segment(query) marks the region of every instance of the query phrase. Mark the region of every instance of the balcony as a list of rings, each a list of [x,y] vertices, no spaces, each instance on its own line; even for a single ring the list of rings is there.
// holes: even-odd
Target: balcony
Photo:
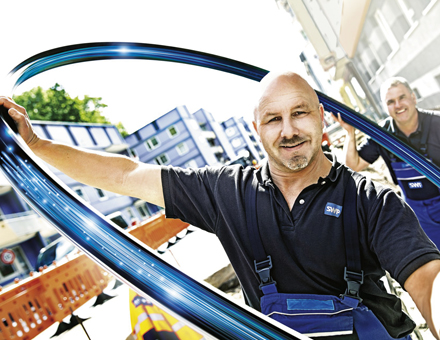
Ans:
[[[22,213],[4,215],[0,216],[0,248],[8,244],[22,242],[32,236],[37,232],[40,232],[44,238],[45,237],[53,235],[56,231],[48,222],[40,217],[34,211],[30,210]]]
[[[215,154],[223,154],[224,151],[222,147],[220,146],[214,146],[209,149]]]
[[[203,137],[207,139],[207,140],[211,140],[216,138],[216,136],[214,132],[212,131],[202,131],[201,133]]]

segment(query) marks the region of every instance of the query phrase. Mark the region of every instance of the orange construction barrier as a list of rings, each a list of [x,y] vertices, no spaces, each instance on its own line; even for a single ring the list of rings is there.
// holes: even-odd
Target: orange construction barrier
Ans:
[[[23,280],[20,284],[8,287],[0,293],[0,340],[19,339],[27,340],[34,337],[57,321],[61,321],[71,313],[70,307],[73,311],[95,296],[99,295],[107,285],[111,277],[92,261],[84,255],[80,255],[59,266],[51,266],[47,270],[37,274],[33,274],[30,278]]]
[[[190,225],[178,219],[166,219],[163,212],[153,215],[153,216],[140,224],[140,225],[127,229],[129,233],[153,249],[157,249],[161,245],[168,241],[171,238],[179,233]]]
[[[75,310],[92,298],[100,294],[107,285],[110,279],[109,275],[89,258],[82,254],[59,266],[52,266],[40,273],[31,273],[31,277],[0,291],[0,340],[26,340],[31,339],[46,329],[54,323],[62,320],[72,313],[70,309]],[[179,220],[166,219],[163,213],[159,213],[138,225],[126,230],[142,242],[155,249],[190,225]]]

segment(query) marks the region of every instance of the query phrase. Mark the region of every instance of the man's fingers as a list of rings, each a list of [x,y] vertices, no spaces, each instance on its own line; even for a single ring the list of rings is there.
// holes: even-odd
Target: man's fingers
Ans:
[[[26,111],[24,107],[21,106],[14,102],[11,98],[3,96],[0,96],[0,105],[2,105],[8,109],[14,109],[21,113],[26,115]]]
[[[10,108],[8,111],[9,115],[13,118],[13,120],[17,122],[19,119],[24,117],[22,113],[21,113],[16,109],[14,108]]]

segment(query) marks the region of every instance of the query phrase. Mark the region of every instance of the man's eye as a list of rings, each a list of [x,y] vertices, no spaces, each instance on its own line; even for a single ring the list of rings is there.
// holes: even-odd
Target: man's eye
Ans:
[[[303,115],[308,113],[309,112],[301,111],[296,111],[298,112],[295,112],[294,111],[293,116],[298,116]]]
[[[269,122],[275,122],[280,120],[282,118],[278,117],[275,117],[271,119],[270,118]]]

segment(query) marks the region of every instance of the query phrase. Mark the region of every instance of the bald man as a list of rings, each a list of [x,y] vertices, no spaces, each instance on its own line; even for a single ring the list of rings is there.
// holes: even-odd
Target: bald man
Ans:
[[[292,72],[269,74],[262,82],[263,88],[254,112],[254,126],[268,155],[267,161],[258,169],[236,165],[218,168],[186,169],[168,166],[164,167],[141,163],[125,157],[87,151],[39,138],[33,131],[25,110],[5,97],[0,98],[0,104],[5,106],[17,124],[20,134],[37,156],[79,181],[92,186],[139,198],[164,207],[167,217],[180,219],[218,236],[237,274],[249,305],[269,316],[302,333],[321,339],[408,339],[415,325],[401,310],[400,299],[387,293],[380,280],[387,270],[411,295],[438,339],[440,319],[438,305],[431,302],[439,298],[440,254],[421,229],[412,210],[393,192],[372,182],[341,164],[330,154],[325,154],[321,148],[324,109],[314,91],[304,79]]]

